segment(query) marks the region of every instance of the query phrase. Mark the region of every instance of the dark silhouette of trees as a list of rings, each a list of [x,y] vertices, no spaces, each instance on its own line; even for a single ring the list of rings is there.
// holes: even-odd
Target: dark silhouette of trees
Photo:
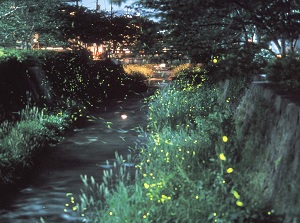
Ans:
[[[255,1],[241,0],[229,0],[225,1],[217,0],[188,0],[184,1],[178,0],[139,0],[143,6],[154,10],[160,19],[161,29],[165,30],[166,38],[171,44],[186,52],[194,59],[200,61],[208,55],[234,51],[241,47],[247,49],[254,48],[270,50],[268,44],[272,40],[283,56],[286,55],[286,48],[292,51],[295,49],[296,42],[299,38],[300,22],[300,4],[298,0],[259,0]]]

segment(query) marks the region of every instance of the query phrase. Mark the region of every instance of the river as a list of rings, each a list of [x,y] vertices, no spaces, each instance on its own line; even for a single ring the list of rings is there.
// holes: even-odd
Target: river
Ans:
[[[72,197],[74,197],[74,203],[79,202],[78,197],[80,190],[83,186],[80,175],[94,176],[96,180],[100,181],[101,179],[106,160],[113,160],[116,152],[125,156],[130,153],[129,149],[134,147],[142,140],[146,140],[141,135],[139,130],[145,128],[147,124],[147,117],[148,107],[144,100],[156,88],[163,83],[163,78],[157,78],[152,80],[153,86],[146,92],[133,95],[122,101],[114,101],[110,104],[92,110],[90,116],[94,118],[81,121],[79,125],[58,144],[51,148],[51,152],[45,157],[41,158],[41,163],[37,174],[30,179],[28,184],[24,186],[17,192],[8,196],[10,198],[1,205],[0,214],[0,223],[34,223],[39,222],[42,216],[47,223],[81,222],[81,218],[72,209]]]

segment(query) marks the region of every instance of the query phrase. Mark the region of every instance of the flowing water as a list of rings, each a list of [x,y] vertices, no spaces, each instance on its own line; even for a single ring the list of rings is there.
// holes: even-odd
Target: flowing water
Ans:
[[[83,185],[80,175],[94,176],[96,180],[100,181],[102,177],[103,168],[109,168],[105,163],[106,160],[113,160],[115,156],[116,151],[125,157],[129,152],[129,147],[134,148],[137,142],[146,139],[140,136],[140,128],[144,128],[147,124],[147,114],[148,108],[144,101],[145,96],[150,92],[146,92],[142,94],[132,96],[123,101],[116,101],[108,105],[101,107],[90,112],[95,117],[89,120],[82,121],[78,127],[60,143],[52,148],[51,152],[46,158],[42,158],[39,171],[37,175],[33,177],[29,184],[13,195],[9,195],[9,199],[5,201],[0,210],[0,223],[31,223],[40,222],[40,217],[43,217],[47,223],[76,222],[81,220],[72,209],[71,197],[75,197],[75,203],[79,201],[78,196]]]

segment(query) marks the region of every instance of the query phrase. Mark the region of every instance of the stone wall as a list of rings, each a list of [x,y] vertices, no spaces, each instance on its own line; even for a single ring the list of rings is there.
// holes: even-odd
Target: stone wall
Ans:
[[[258,195],[264,200],[266,205],[270,207],[277,214],[285,216],[284,223],[294,223],[300,221],[300,94],[283,94],[275,90],[274,86],[265,82],[253,82],[242,99],[236,111],[235,118],[235,123],[237,132],[238,144],[241,151],[241,171],[250,171],[254,174],[249,183],[258,191]]]

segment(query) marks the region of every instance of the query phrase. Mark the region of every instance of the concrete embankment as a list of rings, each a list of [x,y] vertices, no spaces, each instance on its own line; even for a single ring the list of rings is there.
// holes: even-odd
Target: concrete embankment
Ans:
[[[250,184],[257,189],[262,199],[266,200],[266,204],[278,214],[285,216],[284,223],[294,223],[300,221],[300,121],[300,96],[299,92],[287,93],[278,92],[272,84],[257,82],[253,82],[251,86],[246,92],[237,108],[235,116],[235,122],[239,148],[241,149],[241,161],[242,171],[251,171],[253,174]]]

